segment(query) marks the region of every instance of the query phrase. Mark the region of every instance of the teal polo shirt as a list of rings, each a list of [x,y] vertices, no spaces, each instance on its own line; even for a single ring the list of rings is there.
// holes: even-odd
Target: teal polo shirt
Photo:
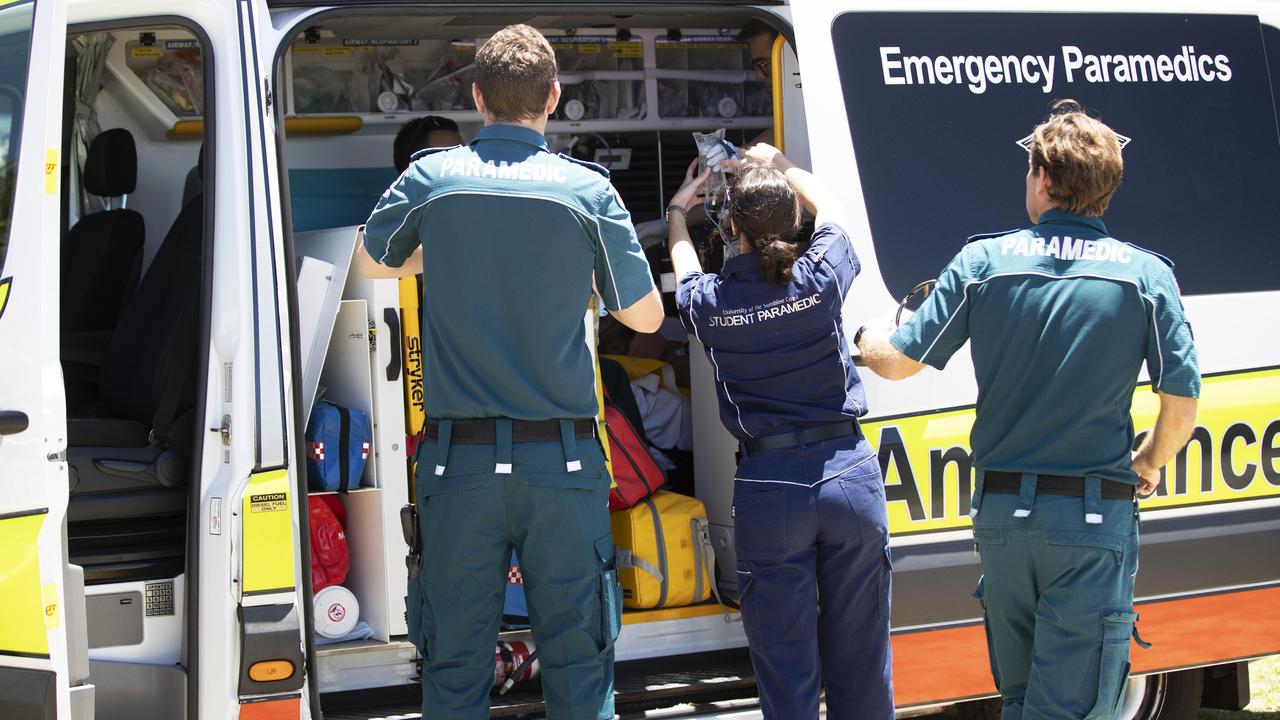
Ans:
[[[421,244],[424,268],[422,324],[425,404],[429,417],[454,419],[500,417],[529,420],[594,417],[597,410],[592,354],[584,321],[595,284],[608,310],[626,309],[654,289],[651,273],[627,211],[602,167],[549,152],[545,138],[534,130],[510,125],[488,125],[466,146],[423,150],[381,198],[367,222],[364,243],[369,255],[382,264],[398,268]]]
[[[976,419],[970,439],[977,467],[987,470],[1098,477],[1135,484],[1139,481],[1129,466],[1134,433],[1130,411],[1138,373],[1145,362],[1154,390],[1186,397],[1199,396],[1200,374],[1191,328],[1185,317],[1170,260],[1110,237],[1102,220],[1051,209],[1032,229],[974,237],[943,271],[936,288],[916,314],[893,333],[889,341],[908,357],[939,369],[969,339],[978,388]]]

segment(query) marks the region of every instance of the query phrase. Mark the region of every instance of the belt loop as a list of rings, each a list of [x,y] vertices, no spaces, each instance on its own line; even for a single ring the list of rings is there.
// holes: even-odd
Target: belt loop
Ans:
[[[978,467],[975,471],[975,486],[971,501],[971,508],[968,515],[972,518],[975,518],[979,511],[983,496],[985,477],[985,470]]]
[[[443,419],[439,421],[437,431],[437,463],[435,467],[435,475],[440,476],[444,475],[448,461],[451,443],[451,437],[453,425],[453,419]]]
[[[494,474],[511,474],[512,470],[513,424],[511,419],[507,418],[496,418],[495,456],[496,462]]]
[[[577,453],[575,426],[574,420],[561,418],[559,422],[561,438],[567,472],[576,472],[582,470],[582,464]]]
[[[1036,474],[1032,473],[1022,473],[1019,493],[1018,506],[1013,513],[1014,517],[1024,518],[1029,516],[1032,512],[1035,500],[1038,479]]]
[[[1085,478],[1084,498],[1085,520],[1086,524],[1103,524],[1101,477],[1091,475]]]

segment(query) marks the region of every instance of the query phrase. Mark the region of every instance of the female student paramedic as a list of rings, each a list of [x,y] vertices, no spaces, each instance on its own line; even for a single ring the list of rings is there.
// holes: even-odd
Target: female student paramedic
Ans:
[[[740,603],[765,717],[786,720],[817,719],[820,687],[825,684],[828,719],[891,720],[893,712],[889,634],[890,568],[884,489],[876,455],[858,429],[857,418],[867,411],[862,385],[850,358],[841,315],[844,296],[860,266],[841,221],[839,204],[813,175],[796,167],[775,148],[760,143],[748,150],[729,186],[728,204],[737,254],[726,260],[721,274],[703,274],[684,219],[710,172],[693,179],[693,169],[667,209],[671,258],[678,279],[677,302],[684,326],[704,344],[715,370],[722,423],[740,442],[741,456],[735,480],[733,509]],[[801,203],[816,216],[817,229],[808,251],[798,258],[792,239],[797,230]]]

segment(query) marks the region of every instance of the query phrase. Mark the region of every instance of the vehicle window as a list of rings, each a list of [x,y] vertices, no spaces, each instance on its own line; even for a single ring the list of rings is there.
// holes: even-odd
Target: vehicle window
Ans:
[[[3,272],[9,241],[10,222],[12,215],[21,131],[21,124],[28,70],[34,3],[33,1],[0,9],[0,273]]]
[[[1256,17],[1221,15],[1117,14],[846,13],[835,20],[832,34],[857,163],[881,272],[894,296],[904,296],[917,281],[936,276],[969,235],[1028,226],[1024,200],[1027,153],[1018,143],[1059,98],[1075,98],[1130,141],[1125,148],[1125,179],[1104,219],[1114,236],[1172,258],[1183,293],[1194,294],[1280,289],[1279,255],[1258,243],[1273,236],[1280,220],[1280,146],[1267,63]]]

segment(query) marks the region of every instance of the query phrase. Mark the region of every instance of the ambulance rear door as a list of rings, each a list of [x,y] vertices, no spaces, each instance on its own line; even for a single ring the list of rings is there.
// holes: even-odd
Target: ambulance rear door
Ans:
[[[0,538],[0,601],[5,606],[0,624],[0,718],[89,718],[93,711],[93,687],[86,682],[88,674],[82,574],[67,564],[65,525],[68,500],[67,432],[64,391],[59,356],[59,219],[65,6],[61,0],[0,0],[0,348]]]

